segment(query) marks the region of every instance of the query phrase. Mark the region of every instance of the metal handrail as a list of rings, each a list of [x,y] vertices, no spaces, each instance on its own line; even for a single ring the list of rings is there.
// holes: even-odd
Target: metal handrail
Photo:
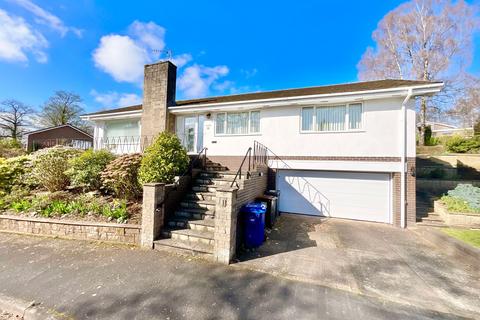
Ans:
[[[328,215],[330,211],[330,200],[320,191],[312,185],[309,181],[304,178],[300,177],[296,178],[301,179],[304,183],[304,187],[305,185],[308,189],[308,193],[310,194],[310,189],[312,189],[314,193],[314,197],[312,201],[313,202],[317,201],[316,200],[318,195],[320,199],[319,202],[321,206],[323,213],[323,209],[324,207]],[[289,169],[294,169],[289,165],[285,162],[285,161],[266,146],[257,141],[253,142],[266,150],[267,151],[266,158],[267,163],[270,159],[270,156],[267,154],[270,153],[273,155],[273,159],[278,161],[279,160],[284,166],[285,167]],[[322,198],[326,200],[326,205],[323,204],[322,199]],[[302,192],[304,191],[303,189]]]
[[[251,168],[251,157],[252,147],[249,147],[246,153],[236,174],[234,179],[231,184],[230,187],[233,187],[235,183],[236,185],[237,183],[237,187],[239,186],[237,180],[236,182],[238,176],[241,180],[242,173],[242,169],[245,162],[248,156],[248,164],[247,179],[249,175]]]

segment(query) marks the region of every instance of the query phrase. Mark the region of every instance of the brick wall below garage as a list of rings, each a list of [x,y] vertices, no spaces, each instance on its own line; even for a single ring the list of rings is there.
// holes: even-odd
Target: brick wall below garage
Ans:
[[[407,227],[415,225],[416,221],[416,178],[409,173],[411,172],[415,172],[415,158],[408,158],[407,161],[406,188],[406,196],[407,200],[406,213],[406,225]],[[393,224],[398,227],[402,226],[401,225],[401,173],[397,172],[392,174],[393,176],[393,184],[392,189],[393,193],[392,197],[393,219]]]
[[[140,225],[125,224],[103,223],[49,219],[43,218],[30,218],[7,215],[0,215],[0,231],[5,231],[19,233],[48,236],[56,236],[64,238],[80,240],[89,240],[104,241],[136,245],[139,243],[140,229]]]

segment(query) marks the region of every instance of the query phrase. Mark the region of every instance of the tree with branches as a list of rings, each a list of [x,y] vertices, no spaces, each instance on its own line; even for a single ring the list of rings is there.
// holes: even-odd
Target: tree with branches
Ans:
[[[81,105],[82,101],[81,97],[75,93],[64,91],[57,91],[43,106],[40,115],[40,121],[44,126],[49,127],[70,124],[82,127],[84,125],[83,121],[79,117],[84,111]]]
[[[412,0],[401,5],[386,15],[379,23],[372,36],[376,44],[375,48],[369,47],[362,57],[358,65],[359,75],[360,80],[372,80],[389,78],[431,81],[440,80],[444,81],[446,85],[442,94],[438,95],[435,101],[429,101],[425,98],[420,98],[420,114],[422,141],[430,109],[453,105],[454,99],[464,90],[459,84],[465,75],[465,71],[471,62],[473,34],[478,30],[479,20],[477,13],[477,7],[462,0],[455,1],[445,0]]]
[[[17,140],[21,138],[24,133],[26,129],[30,124],[29,117],[31,117],[34,112],[33,108],[17,100],[9,99],[1,102],[0,115],[0,127],[2,131],[2,137],[8,137]]]

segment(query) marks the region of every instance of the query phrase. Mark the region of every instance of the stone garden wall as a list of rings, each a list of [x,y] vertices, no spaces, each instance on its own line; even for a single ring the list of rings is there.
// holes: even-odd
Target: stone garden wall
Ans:
[[[127,244],[138,245],[140,241],[140,225],[126,224],[103,223],[76,221],[61,220],[41,218],[31,218],[8,215],[0,215],[0,231],[47,236],[56,236],[64,238],[80,240],[91,240],[111,242]]]

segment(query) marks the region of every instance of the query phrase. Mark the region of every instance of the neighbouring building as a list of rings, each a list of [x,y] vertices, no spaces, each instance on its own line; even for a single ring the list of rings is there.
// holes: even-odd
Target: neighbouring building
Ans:
[[[57,145],[65,145],[74,147],[80,149],[88,149],[93,147],[93,136],[79,128],[69,124],[41,129],[25,133],[26,139],[26,149],[29,151],[36,151],[36,150]]]

